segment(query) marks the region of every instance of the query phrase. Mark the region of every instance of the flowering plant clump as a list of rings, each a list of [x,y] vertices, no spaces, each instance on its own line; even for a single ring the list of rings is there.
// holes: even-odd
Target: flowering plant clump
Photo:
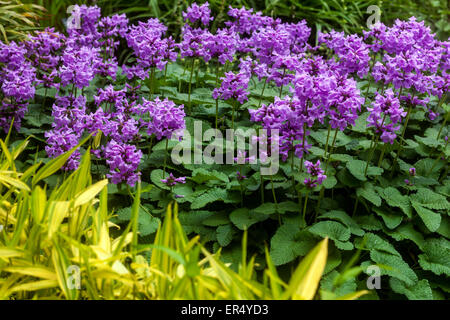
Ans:
[[[113,184],[107,191],[112,204],[120,213],[129,210],[128,196],[135,190],[140,194],[140,209],[151,214],[139,218],[139,224],[151,227],[174,199],[180,205],[180,219],[190,233],[200,234],[215,252],[223,249],[224,260],[232,261],[240,246],[235,236],[248,229],[249,247],[258,257],[265,250],[261,243],[270,243],[269,251],[275,265],[288,265],[304,255],[320,238],[329,237],[332,257],[321,290],[326,297],[337,298],[328,293],[338,283],[347,258],[363,248],[370,253],[359,260],[358,270],[366,270],[368,265],[388,265],[382,273],[383,285],[390,286],[393,297],[448,297],[448,287],[442,279],[450,275],[448,263],[440,258],[449,254],[449,150],[448,145],[450,40],[437,38],[428,24],[413,17],[406,21],[396,20],[391,27],[380,22],[359,34],[350,34],[340,31],[318,32],[316,38],[306,20],[286,22],[245,7],[225,9],[220,17],[213,15],[214,7],[206,3],[182,7],[178,35],[156,17],[141,22],[119,14],[104,17],[98,6],[75,6],[77,25],[68,24],[65,32],[50,28],[34,32],[23,42],[0,43],[0,130],[14,146],[9,155],[2,142],[1,151],[10,162],[18,156],[18,150],[26,149],[20,167],[60,157],[63,171],[45,179],[48,184],[58,185],[83,163],[84,155],[92,155],[91,170],[95,179],[107,179]],[[349,294],[349,288],[366,289],[361,282],[354,279],[338,287],[343,296]],[[9,186],[11,173],[6,171],[0,175],[2,185]],[[384,299],[384,290],[370,293]],[[30,176],[24,173],[23,182]]]

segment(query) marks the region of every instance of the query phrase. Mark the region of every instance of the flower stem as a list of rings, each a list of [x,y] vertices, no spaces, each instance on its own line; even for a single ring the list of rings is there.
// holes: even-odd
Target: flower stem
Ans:
[[[164,160],[163,175],[163,179],[165,178],[165,174],[166,168],[167,159],[168,143],[168,139],[166,139],[165,149]]]
[[[306,221],[305,219],[306,215],[307,202],[308,200],[309,192],[307,192],[305,196],[305,198],[303,206],[303,214],[302,212],[303,221],[307,222]]]
[[[150,81],[150,98],[152,101],[153,91],[154,83],[154,79],[155,67],[153,67],[151,68]]]
[[[271,183],[272,193],[274,202],[276,205],[276,207],[278,203],[277,200],[274,187],[273,179],[273,175],[270,175],[270,179]]]
[[[194,70],[195,62],[195,58],[193,58],[190,72],[190,76],[188,90],[188,108],[190,114],[192,110],[191,105],[191,93],[192,79]]]
[[[337,137],[338,132],[338,128],[336,128],[332,143],[329,154],[328,155],[325,169],[324,174],[326,175],[329,164],[331,157],[332,153],[334,150],[335,144]]]
[[[396,164],[403,147],[403,141],[407,126],[410,116],[413,104],[411,103],[408,109],[406,117],[405,124],[402,131],[401,137],[399,143],[399,147],[395,158],[391,166],[392,170],[391,171],[391,176],[392,178],[394,168]]]
[[[326,175],[331,157],[331,155],[334,149],[337,137],[338,132],[338,128],[336,128],[331,147],[330,146],[330,151],[327,158],[326,166],[324,172],[325,176]],[[320,206],[321,201],[324,196],[325,189],[323,185],[322,186],[320,189],[319,197],[317,202],[316,209],[316,217],[317,217]]]
[[[261,197],[262,203],[263,205],[265,201],[264,200],[264,181],[263,176],[260,172],[260,187]]]
[[[237,100],[233,102],[232,107],[232,128],[234,131],[235,126],[234,128],[234,124],[235,112],[236,106]]]
[[[447,121],[447,117],[446,115],[442,124],[438,133],[436,141],[437,140],[439,140],[441,134],[444,127],[445,127]]]
[[[258,105],[258,109],[261,105],[262,100],[266,85],[267,81],[267,79],[264,79],[264,83],[260,96],[259,104]]]
[[[218,99],[216,99],[216,106],[215,123],[215,128],[217,131],[218,127]],[[219,80],[219,62],[217,62],[216,67],[216,83],[215,87],[217,88]]]

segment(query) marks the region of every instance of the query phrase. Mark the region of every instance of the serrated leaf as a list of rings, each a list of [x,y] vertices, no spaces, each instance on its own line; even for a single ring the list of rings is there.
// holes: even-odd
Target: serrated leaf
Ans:
[[[424,207],[431,209],[435,209],[439,210],[450,209],[450,202],[443,196],[427,188],[418,188],[417,193],[410,195],[412,201],[419,203]]]
[[[387,203],[389,205],[392,207],[399,207],[407,216],[411,218],[412,216],[412,210],[410,202],[408,197],[401,194],[400,191],[395,188],[391,187],[385,188],[376,187],[375,190],[376,189],[378,193]]]
[[[384,268],[380,268],[381,274],[388,275],[404,281],[408,285],[413,285],[418,281],[417,276],[414,272],[404,260],[399,256],[384,252],[376,250],[370,250],[370,258],[376,263],[382,265],[388,266],[390,269]]]
[[[233,226],[230,224],[226,224],[228,225],[223,225],[218,227],[216,231],[217,240],[220,246],[224,247],[229,245],[233,239],[234,231]]]
[[[400,253],[395,249],[393,245],[390,244],[390,243],[379,236],[373,233],[372,233],[367,232],[365,236],[364,248],[370,250],[376,250],[388,253],[396,256],[401,257]],[[359,248],[363,248],[361,247],[363,243],[362,239],[357,240],[357,247]]]
[[[306,255],[315,245],[317,241],[308,231],[300,231],[298,225],[290,224],[285,224],[278,228],[271,240],[270,251],[270,256],[272,257],[273,261],[276,266],[285,264],[300,256]]]
[[[241,230],[247,230],[251,226],[256,223],[268,219],[269,216],[268,216],[264,214],[258,214],[249,210],[249,209],[245,208],[241,208],[233,211],[230,215],[230,219],[236,227],[240,229]]]
[[[445,274],[447,277],[450,276],[450,242],[443,238],[438,238],[436,239],[427,239],[424,245],[423,249],[424,253],[419,255],[419,263],[423,269],[431,271],[437,275]]]
[[[341,241],[342,242],[346,242],[350,237],[351,233],[349,228],[338,222],[332,221],[321,221],[311,226],[308,230],[312,233],[320,236],[324,238],[328,237],[333,240]]]
[[[191,205],[191,209],[199,209],[204,207],[208,204],[217,201],[223,201],[227,198],[227,194],[226,190],[219,188],[214,188],[206,192],[197,197],[193,200]]]
[[[433,300],[433,296],[431,288],[427,280],[425,279],[419,281],[415,284],[409,287],[405,282],[391,277],[390,282],[391,288],[396,292],[404,295],[410,300]]]
[[[434,232],[439,228],[441,221],[441,215],[423,207],[422,205],[418,203],[413,201],[412,205],[424,223],[427,228],[432,232]]]
[[[347,168],[353,176],[362,181],[366,181],[367,179],[366,175],[364,174],[366,166],[366,162],[361,160],[353,159],[346,163]],[[385,171],[381,168],[369,166],[367,170],[367,176],[375,176],[380,175]]]
[[[380,197],[376,192],[372,184],[370,183],[365,183],[363,187],[357,189],[357,195],[358,197],[362,197],[367,200],[374,204],[376,206],[380,206],[382,201]]]
[[[335,210],[333,210],[319,216],[318,218],[321,219],[331,219],[336,220],[342,223],[348,227],[350,228],[351,233],[360,236],[364,235],[365,232],[364,232],[352,218],[343,211]]]
[[[383,220],[386,226],[390,229],[394,229],[400,225],[404,217],[400,214],[396,214],[396,213],[384,208],[373,208],[372,210],[380,216]]]

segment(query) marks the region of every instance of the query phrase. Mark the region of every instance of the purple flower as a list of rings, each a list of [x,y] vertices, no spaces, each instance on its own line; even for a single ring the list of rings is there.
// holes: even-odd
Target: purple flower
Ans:
[[[183,109],[184,105],[176,106],[174,102],[166,98],[164,101],[157,98],[153,101],[149,101],[144,98],[142,104],[136,107],[138,114],[148,114],[151,119],[147,122],[144,121],[144,124],[147,128],[147,133],[150,135],[154,134],[159,141],[164,137],[170,139],[173,133],[175,133],[185,128],[185,120],[184,122],[185,113]]]
[[[113,140],[111,140],[104,149],[104,154],[106,161],[110,168],[110,172],[106,177],[111,178],[112,182],[116,184],[121,182],[125,182],[132,187],[139,179],[141,173],[137,171],[142,155],[142,150],[137,150],[135,146],[124,143],[120,144]]]
[[[416,174],[416,169],[413,167],[409,169],[409,172],[410,176],[415,176]]]
[[[26,58],[26,50],[23,44],[16,44],[14,41],[7,45],[0,41],[0,118],[0,127],[7,133],[13,120],[15,128],[19,130],[22,119],[27,111],[28,101],[34,98],[35,90],[36,70]]]
[[[138,25],[129,27],[129,30],[125,37],[130,48],[132,48],[137,61],[136,65],[130,66],[123,66],[124,71],[128,78],[131,79],[137,77],[143,80],[149,76],[149,72],[151,68],[156,67],[161,70],[163,70],[168,61],[175,61],[177,56],[176,52],[174,51],[176,46],[172,38],[162,38],[168,29],[158,19],[154,18],[155,19],[150,19],[146,22],[139,22]]]
[[[175,178],[175,177],[171,172],[168,177],[165,179],[161,179],[161,182],[165,184],[170,187],[172,187],[176,185],[178,183],[184,184],[186,182],[185,179],[187,178],[183,177]]]
[[[240,102],[242,104],[248,100],[248,96],[249,92],[247,90],[249,79],[249,75],[244,72],[234,73],[230,71],[225,74],[225,77],[221,78],[222,82],[220,87],[214,89],[212,96],[214,99],[218,99],[227,100],[233,98]]]
[[[47,139],[47,145],[45,149],[49,157],[54,158],[68,151],[74,147],[79,143],[80,135],[69,128],[63,127],[62,128],[54,129],[50,131],[45,132],[44,134]],[[62,168],[65,170],[75,170],[79,164],[79,160],[81,156],[79,151],[77,149],[69,158]]]
[[[344,32],[337,32],[333,30],[328,34],[320,33],[318,39],[319,43],[325,43],[327,47],[333,50],[338,60],[334,63],[339,71],[344,74],[355,73],[362,79],[369,71],[369,63],[370,59],[369,52],[369,46],[364,43],[362,38],[361,38],[356,35],[351,35],[345,36]]]
[[[327,177],[328,176],[324,175],[324,170],[321,169],[320,164],[320,160],[318,160],[314,165],[312,162],[305,160],[304,164],[310,177],[306,178],[305,177],[304,184],[309,188],[313,188],[317,186],[317,185],[321,185],[322,183]]]
[[[243,176],[238,170],[237,173],[237,179],[238,181],[242,181],[246,179],[247,178],[244,174]]]
[[[367,119],[368,123],[368,127],[375,127],[375,132],[381,134],[380,138],[383,142],[392,144],[396,136],[395,132],[399,130],[401,126],[395,124],[400,123],[402,118],[406,116],[406,113],[400,105],[400,101],[394,94],[393,89],[387,89],[384,96],[376,92],[375,100],[372,104],[373,108],[367,108],[370,113]]]
[[[187,11],[182,13],[184,20],[189,22],[194,23],[199,20],[200,20],[203,25],[206,26],[211,22],[214,18],[210,16],[211,12],[209,8],[209,3],[205,2],[203,5],[199,6],[194,2],[191,6],[187,8]]]

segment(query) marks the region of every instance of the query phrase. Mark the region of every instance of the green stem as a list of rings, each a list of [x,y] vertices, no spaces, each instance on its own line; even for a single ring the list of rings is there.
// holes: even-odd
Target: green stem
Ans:
[[[166,139],[165,149],[164,160],[163,175],[163,180],[165,177],[166,165],[167,159],[168,143],[168,139]]]
[[[264,200],[264,181],[263,176],[260,172],[260,187],[261,197],[262,203],[263,205],[265,201]]]
[[[337,137],[338,132],[338,128],[336,128],[332,143],[329,154],[328,155],[325,169],[324,174],[326,175],[329,164],[331,157],[332,153],[334,150],[335,144]]]
[[[364,176],[366,176],[370,161],[372,160],[373,154],[377,147],[379,138],[380,138],[380,135],[376,135],[375,132],[371,143],[369,156],[366,162],[366,166],[364,172]],[[385,122],[387,114],[384,114],[381,125],[380,127],[382,128]],[[372,147],[373,144],[373,149]]]
[[[216,106],[215,123],[215,128],[217,131],[218,127],[218,106],[219,102],[217,98],[216,101]],[[215,87],[217,88],[218,87],[219,77],[219,62],[217,62],[216,67],[216,83]]]
[[[280,88],[279,97],[281,98],[283,87],[283,83]],[[283,73],[282,78],[284,78],[285,77],[286,69],[285,67],[283,70]]]
[[[439,161],[439,159],[443,156],[445,151],[447,148],[449,140],[447,140],[442,152],[440,153],[433,163],[433,164],[427,175],[430,175],[431,174],[433,170],[436,166]]]
[[[266,85],[267,81],[267,79],[264,79],[264,83],[260,96],[259,104],[258,105],[258,109],[261,105],[262,100]]]
[[[411,103],[408,109],[406,117],[405,124],[402,131],[401,137],[399,143],[399,148],[397,152],[396,156],[391,166],[392,170],[391,172],[391,176],[392,176],[395,165],[396,164],[403,147],[403,141],[407,126],[410,116],[413,104]]]
[[[321,158],[322,162],[325,155],[326,157],[327,151],[328,153],[328,149],[329,139],[331,131],[331,125],[328,126],[327,140],[326,138],[325,150],[324,154]]]
[[[446,115],[442,124],[438,133],[436,141],[437,140],[439,140],[441,134],[443,129],[444,128],[447,121],[447,115]]]
[[[338,128],[336,128],[331,147],[330,146],[330,151],[328,155],[326,164],[324,172],[325,176],[326,175],[331,157],[332,153],[334,149],[337,137],[338,132]],[[316,217],[317,217],[320,206],[321,201],[324,196],[325,189],[322,185],[321,187],[316,207]]]
[[[192,79],[194,70],[195,62],[195,58],[193,58],[190,72],[190,76],[188,90],[188,108],[190,114],[191,112],[191,93]]]
[[[302,218],[303,216],[303,221],[307,222],[306,221],[305,219],[306,215],[307,202],[308,200],[309,192],[307,192],[305,196],[305,201],[304,199]]]
[[[153,92],[154,83],[154,79],[155,67],[153,67],[151,68],[150,81],[150,100],[152,100]]]
[[[378,161],[377,167],[380,167],[381,164],[384,157],[384,156],[386,149],[386,144],[383,144],[383,146],[381,154]]]
[[[274,202],[276,205],[276,207],[278,203],[277,200],[275,192],[273,180],[273,176],[271,175],[270,174],[270,179],[271,183],[272,193]]]
[[[234,128],[234,124],[235,112],[237,101],[237,100],[233,102],[232,107],[232,128],[234,131],[235,126]]]

